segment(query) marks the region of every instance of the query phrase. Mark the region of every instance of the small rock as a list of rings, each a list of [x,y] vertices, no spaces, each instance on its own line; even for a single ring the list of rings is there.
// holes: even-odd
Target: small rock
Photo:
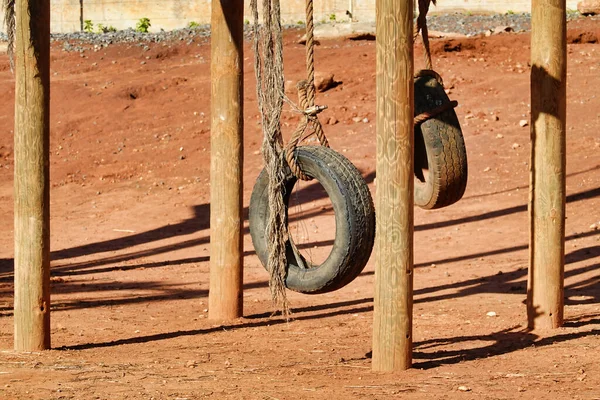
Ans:
[[[336,117],[333,116],[329,118],[327,123],[329,124],[327,125],[335,125],[339,122]]]
[[[324,92],[330,89],[335,86],[334,75],[330,73],[316,73],[315,76],[315,86],[318,92]]]
[[[364,123],[369,123],[369,119],[367,118],[363,118],[362,121]]]
[[[493,311],[491,311],[486,314],[489,317],[496,317],[497,315],[497,313]]]
[[[488,172],[492,170],[491,169],[490,167],[486,167],[484,170],[484,172]]]
[[[504,136],[501,134],[497,134],[496,137],[498,139],[502,139]]]
[[[354,120],[352,121],[356,123],[361,122],[362,118],[360,117],[355,117],[351,119]]]
[[[520,120],[519,122],[519,126],[524,127],[528,126],[528,124],[529,124],[527,120]]]
[[[466,386],[459,386],[458,389],[459,391],[468,392],[472,390],[472,389]]]
[[[494,34],[498,34],[512,32],[514,31],[512,27],[508,26],[497,26],[493,31]]]
[[[306,45],[306,34],[304,34],[298,41],[297,43],[302,45]],[[314,39],[314,45],[320,45],[320,41],[316,39]]]
[[[600,14],[600,0],[583,0],[578,3],[577,8],[580,13],[584,15],[591,15]]]
[[[590,225],[590,229],[593,230],[598,230],[598,225],[594,223],[595,224]]]
[[[513,143],[512,148],[514,150],[520,147],[520,144],[516,143]]]

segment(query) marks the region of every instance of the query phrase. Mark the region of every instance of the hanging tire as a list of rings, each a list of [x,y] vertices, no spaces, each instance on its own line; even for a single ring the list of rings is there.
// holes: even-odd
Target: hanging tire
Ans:
[[[467,183],[467,156],[464,140],[458,119],[454,109],[450,109],[414,127],[415,140],[415,151],[414,158],[415,178],[414,199],[416,205],[424,209],[437,209],[451,205],[461,199],[465,191]],[[443,88],[433,76],[421,76],[414,80],[415,115],[432,110],[450,102]]]
[[[375,233],[375,214],[373,201],[366,183],[357,169],[347,158],[326,147],[318,146],[303,146],[296,149],[297,160],[303,171],[322,185],[330,199],[334,209],[336,228],[335,238],[331,252],[325,261],[319,265],[313,265],[304,258],[297,249],[290,235],[286,248],[286,255],[288,266],[285,281],[288,289],[307,294],[317,294],[336,290],[348,284],[361,273],[368,261],[373,248]],[[250,231],[254,248],[262,264],[266,267],[268,256],[268,240],[265,234],[269,215],[268,192],[268,174],[264,169],[257,179],[250,201],[249,214]],[[286,213],[286,222],[290,196],[297,179],[288,169],[284,183],[285,189],[283,196]]]

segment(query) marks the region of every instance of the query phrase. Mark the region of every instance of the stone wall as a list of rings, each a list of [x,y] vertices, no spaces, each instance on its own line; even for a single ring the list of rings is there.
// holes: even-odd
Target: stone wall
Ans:
[[[210,19],[211,0],[51,0],[52,20],[52,32],[69,32],[81,30],[84,20],[91,20],[95,25],[101,24],[119,29],[134,27],[140,18],[146,17],[150,19],[152,25],[150,31],[156,31],[162,29],[168,30],[185,27],[192,21],[200,23],[208,23]],[[334,20],[347,21],[350,13],[356,21],[366,22],[375,20],[375,0],[315,0],[315,17],[318,22]],[[432,7],[431,12],[448,12],[459,11],[504,13],[510,10],[516,12],[530,12],[531,0],[517,0],[513,1],[497,0],[438,0],[438,7]],[[282,0],[282,17],[286,23],[295,23],[305,20],[304,11],[305,0]],[[567,8],[576,9],[577,1],[567,0]],[[251,20],[248,4],[246,5],[246,19]],[[5,18],[0,10],[0,20]]]

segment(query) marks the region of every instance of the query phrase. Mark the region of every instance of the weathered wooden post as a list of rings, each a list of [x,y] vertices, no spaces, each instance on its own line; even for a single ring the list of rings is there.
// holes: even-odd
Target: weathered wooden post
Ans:
[[[50,323],[49,196],[49,116],[50,76],[49,72],[50,56],[50,1],[16,0],[16,18],[15,75],[16,80],[15,95],[15,126],[14,130],[15,146],[14,211],[15,268],[14,323],[14,346],[16,351],[36,351],[50,348]]]
[[[211,229],[209,319],[233,319],[243,316],[243,244],[242,239],[243,217],[242,189],[243,167],[243,12],[244,4],[243,0],[212,0],[211,36],[211,178]]]
[[[532,0],[531,66],[531,110],[532,114],[531,135],[532,148],[531,159],[529,215],[530,221],[530,257],[527,306],[529,328],[556,328],[563,324],[564,294],[565,203],[566,137],[566,2],[562,0]]]
[[[376,255],[376,278],[374,304],[373,369],[377,371],[396,371],[410,368],[412,361],[413,254],[413,234],[414,228],[413,201],[413,153],[414,141],[413,132],[414,104],[413,73],[414,69],[413,54],[413,0],[377,0],[377,160],[376,164],[377,182],[376,205],[377,212]]]

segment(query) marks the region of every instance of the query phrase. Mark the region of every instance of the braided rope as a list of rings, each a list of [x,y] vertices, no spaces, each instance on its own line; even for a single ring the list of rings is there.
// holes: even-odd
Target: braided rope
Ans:
[[[4,0],[4,5],[3,10],[5,14],[4,22],[6,29],[7,38],[8,38],[7,52],[9,59],[10,68],[14,73],[14,52],[16,29],[15,0]]]
[[[422,35],[423,44],[425,49],[425,57],[426,69],[433,70],[433,64],[431,54],[428,34],[427,19],[427,15],[429,11],[430,3],[436,4],[435,0],[419,0],[419,15],[417,19],[416,24],[414,31],[414,40],[418,37],[420,32]]]
[[[270,275],[269,284],[273,302],[280,307],[284,316],[289,319],[290,312],[286,292],[285,279],[287,271],[286,244],[289,235],[287,227],[285,204],[283,200],[284,185],[286,175],[283,154],[283,144],[280,119],[283,106],[284,79],[283,70],[283,43],[279,0],[263,0],[263,21],[264,27],[260,28],[257,0],[252,0],[251,5],[254,21],[253,29],[254,33],[255,71],[257,83],[257,98],[262,120],[262,126],[264,138],[262,146],[263,157],[265,162],[265,169],[269,177],[268,193],[269,205],[269,214],[265,234],[268,239],[268,258],[266,267]]]
[[[303,116],[285,149],[286,159],[293,174],[299,179],[307,181],[313,179],[303,172],[296,159],[295,150],[302,138],[307,137],[314,133],[322,146],[329,147],[329,143],[326,137],[321,123],[318,118],[318,114],[324,110],[327,106],[316,106],[315,103],[316,92],[315,87],[315,73],[314,50],[315,46],[314,33],[314,11],[313,0],[306,0],[306,63],[307,79],[302,81],[297,84],[299,104],[303,111]],[[307,130],[309,130],[309,134],[305,135]]]
[[[428,34],[427,15],[429,11],[430,3],[436,4],[436,0],[419,0],[419,14],[416,25],[414,29],[414,39],[416,40],[420,32],[421,34],[425,51],[425,57],[426,69],[418,71],[414,77],[416,78],[429,76],[434,78],[438,82],[440,86],[444,86],[443,80],[440,74],[433,70],[433,65]],[[458,106],[458,101],[451,101],[429,111],[421,113],[414,118],[414,124],[417,125],[422,123],[440,114]]]
[[[315,88],[314,84],[315,78],[314,51],[315,44],[314,39],[314,13],[313,0],[306,0],[306,51],[307,87],[306,94],[308,107],[313,106],[315,101]]]

